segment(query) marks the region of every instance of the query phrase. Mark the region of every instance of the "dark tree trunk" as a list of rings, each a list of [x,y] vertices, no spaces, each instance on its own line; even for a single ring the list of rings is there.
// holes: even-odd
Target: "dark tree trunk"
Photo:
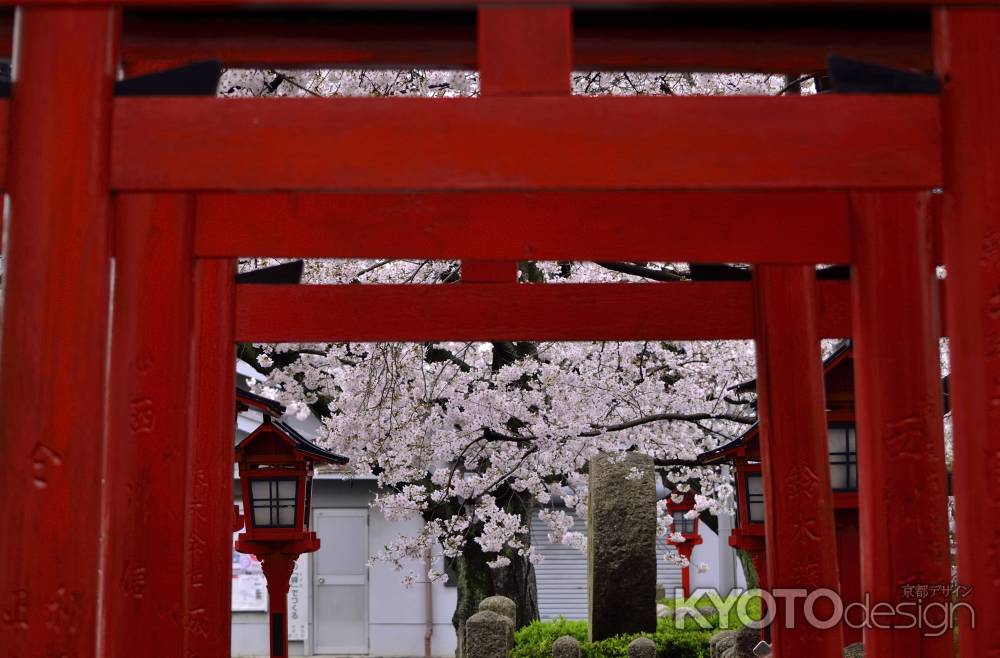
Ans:
[[[534,567],[527,558],[509,550],[502,553],[512,561],[508,566],[493,569],[486,564],[495,556],[483,553],[478,543],[471,539],[466,544],[462,554],[457,561],[457,602],[452,621],[457,633],[458,641],[456,654],[461,658],[464,654],[464,636],[466,619],[477,612],[480,602],[489,596],[502,595],[514,601],[517,607],[516,628],[521,628],[539,619],[535,573]],[[509,512],[518,512],[526,525],[530,523],[532,509],[530,503],[509,491],[498,496],[498,502]]]
[[[759,578],[749,553],[740,549],[736,550],[742,565],[746,579],[747,589],[751,590],[759,588]]]

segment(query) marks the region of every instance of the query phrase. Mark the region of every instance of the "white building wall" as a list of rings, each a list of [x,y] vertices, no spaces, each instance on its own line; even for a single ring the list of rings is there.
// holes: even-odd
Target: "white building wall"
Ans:
[[[423,560],[415,560],[402,571],[397,571],[387,563],[376,563],[370,570],[369,593],[369,654],[375,656],[423,656],[427,615],[426,598],[427,576]],[[450,621],[456,606],[457,588],[434,582],[431,586],[433,631],[432,638],[432,656],[453,656],[456,648],[456,635]],[[388,522],[380,512],[374,510],[370,512],[369,541],[372,554],[401,534],[417,534],[422,523],[417,519],[404,522]],[[411,569],[417,576],[417,582],[407,589],[401,583],[401,577]],[[432,558],[433,568],[443,571],[443,558],[439,547]]]
[[[727,595],[735,588],[745,589],[745,580],[739,560],[734,549],[728,545],[729,523],[720,518],[718,525],[721,536],[703,523],[699,523],[699,531],[703,542],[692,550],[690,578],[692,592],[698,589],[710,589],[718,591],[723,596]],[[700,574],[696,566],[700,563],[708,564],[708,570]]]
[[[698,523],[699,533],[702,539],[702,543],[694,547],[691,558],[690,575],[690,582],[692,591],[705,588],[717,589],[719,585],[720,568],[718,535],[704,523]],[[697,567],[701,563],[708,564],[708,570],[700,574]]]

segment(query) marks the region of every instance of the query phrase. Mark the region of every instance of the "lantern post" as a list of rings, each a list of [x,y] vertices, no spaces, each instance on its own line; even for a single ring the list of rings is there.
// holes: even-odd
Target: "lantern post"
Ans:
[[[345,465],[347,458],[326,451],[311,443],[288,425],[270,415],[281,406],[273,404],[253,405],[263,412],[264,421],[258,428],[237,445],[236,450],[244,509],[245,531],[237,538],[236,551],[255,555],[261,561],[269,596],[270,654],[272,658],[285,658],[287,654],[287,593],[295,562],[300,555],[318,550],[321,542],[314,532],[309,530],[309,513],[314,462]]]
[[[675,547],[678,553],[689,563],[682,568],[682,587],[685,599],[690,596],[690,562],[694,548],[702,543],[702,538],[699,531],[699,520],[696,514],[693,518],[687,518],[687,514],[694,509],[694,498],[693,493],[689,491],[679,502],[675,502],[672,496],[668,498],[667,507],[672,519],[672,532],[667,539],[668,544]],[[676,534],[680,534],[682,539],[676,540],[671,538]]]

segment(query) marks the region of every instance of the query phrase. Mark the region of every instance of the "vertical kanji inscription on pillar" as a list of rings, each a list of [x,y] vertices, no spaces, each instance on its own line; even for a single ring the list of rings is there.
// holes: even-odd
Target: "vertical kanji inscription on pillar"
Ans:
[[[761,435],[761,458],[765,489],[768,586],[773,589],[839,590],[832,496],[828,464],[825,402],[817,316],[815,269],[811,266],[771,266],[754,267],[755,327],[758,380],[758,401]],[[805,622],[805,596],[790,601],[779,599],[772,634],[774,653],[779,658],[793,658],[806,655],[832,658],[841,656],[842,636],[839,624],[827,629],[816,628]],[[819,619],[829,618],[828,601],[822,601],[815,608]]]
[[[3,293],[4,297],[0,378],[0,500],[5,501],[0,556],[0,585],[7,595],[1,602],[0,657],[65,656],[93,658],[97,651],[103,445],[105,434],[106,370],[111,221],[109,180],[113,79],[117,68],[118,10],[107,7],[28,6],[16,9],[14,42],[15,96],[10,102],[9,151],[6,155],[8,205],[5,220]]]
[[[152,644],[165,654],[182,656],[183,636],[178,632],[188,615],[185,581],[188,567],[186,559],[188,454],[190,447],[190,384],[193,287],[193,198],[183,195],[122,194],[118,196],[115,250],[116,278],[112,332],[112,390],[106,473],[109,522],[107,549],[105,650],[110,658],[128,658]]]
[[[950,580],[944,447],[938,339],[940,335],[929,196],[905,192],[854,193],[851,200],[854,261],[852,272],[852,323],[854,327],[859,487],[862,554],[868,561],[862,570],[863,590],[875,604],[901,605],[908,599],[906,592],[915,587],[937,588]],[[887,618],[884,624],[865,630],[866,651],[889,658],[905,658],[915,655],[937,658],[951,656],[951,637],[926,635],[925,630],[907,627],[905,617]],[[930,596],[934,603],[945,603],[944,595]]]

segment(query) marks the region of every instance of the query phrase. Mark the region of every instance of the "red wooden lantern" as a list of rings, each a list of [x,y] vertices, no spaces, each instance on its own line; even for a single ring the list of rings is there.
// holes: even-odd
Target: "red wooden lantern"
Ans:
[[[237,538],[236,551],[253,554],[261,561],[269,596],[270,644],[271,656],[284,658],[287,654],[287,622],[286,599],[294,563],[300,554],[319,550],[320,542],[315,533],[308,528],[313,463],[347,464],[347,458],[326,451],[308,441],[287,424],[273,419],[271,415],[276,409],[264,405],[246,404],[264,411],[264,421],[258,428],[237,445],[236,450],[244,509],[245,531]]]
[[[675,547],[679,554],[687,560],[689,564],[682,568],[682,586],[685,598],[690,596],[690,561],[694,547],[703,543],[699,531],[699,520],[697,516],[687,519],[687,514],[694,509],[694,496],[692,492],[688,492],[680,502],[675,502],[672,497],[668,499],[667,507],[672,517],[673,522],[671,527],[673,532],[681,534],[683,538],[681,541],[674,541],[668,536],[667,543]]]
[[[707,465],[725,462],[731,462],[735,471],[737,506],[736,526],[731,532],[728,543],[733,547],[744,551],[749,555],[758,575],[759,587],[765,588],[767,582],[763,477],[760,460],[759,443],[756,439],[757,425],[737,439],[712,451],[703,454],[698,458],[701,463]]]

